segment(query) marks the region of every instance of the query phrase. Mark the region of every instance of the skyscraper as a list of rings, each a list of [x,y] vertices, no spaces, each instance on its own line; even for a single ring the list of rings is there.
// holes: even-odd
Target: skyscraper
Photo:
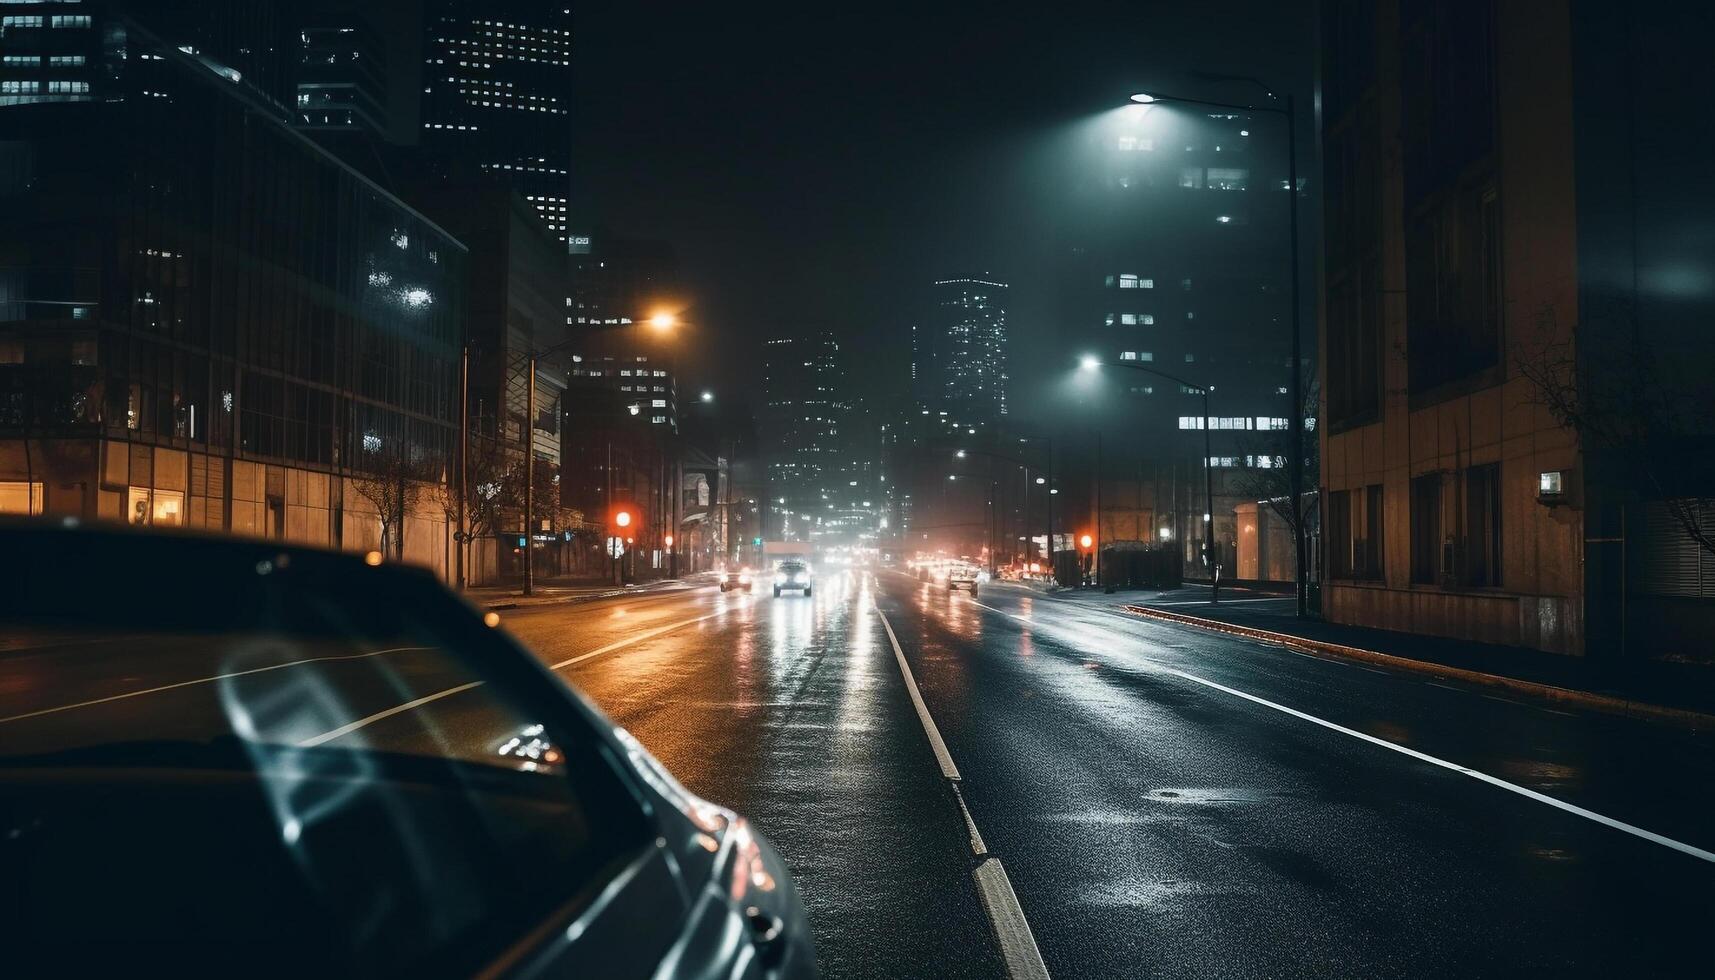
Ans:
[[[531,203],[551,231],[563,243],[567,237],[571,144],[569,95],[571,74],[571,19],[569,10],[559,5],[517,0],[431,0],[425,19],[422,126],[424,144],[442,175],[458,178],[487,177],[503,179]]]
[[[985,279],[963,278],[937,281],[932,286],[925,328],[913,332],[914,375],[920,401],[951,430],[982,431],[993,428],[1007,416],[1007,359],[1006,284]]]
[[[808,540],[839,506],[838,476],[842,471],[841,425],[843,412],[836,385],[841,375],[839,344],[829,336],[775,338],[764,343],[762,355],[764,408],[759,417],[759,434],[766,468],[768,516],[766,535],[787,540]]]

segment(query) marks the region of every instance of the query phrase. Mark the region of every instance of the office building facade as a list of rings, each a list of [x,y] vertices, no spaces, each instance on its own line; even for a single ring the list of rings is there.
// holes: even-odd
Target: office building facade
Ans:
[[[534,207],[549,230],[562,244],[567,241],[571,155],[571,15],[563,6],[518,0],[428,0],[424,21],[422,144],[442,175],[456,179],[479,177],[502,181],[513,187]]]
[[[403,471],[425,486],[444,481],[453,449],[466,253],[457,240],[299,135],[286,110],[233,81],[230,68],[132,24],[122,30],[126,71],[111,101],[5,106],[8,139],[0,149],[0,509],[149,524],[194,526],[296,542],[367,548],[380,546],[381,521],[361,487],[384,473]],[[450,543],[445,513],[425,499],[393,533],[406,559],[445,569]]]
[[[1709,180],[1637,182],[1635,173],[1702,173],[1713,146],[1706,127],[1687,127],[1671,97],[1711,25],[1708,11],[1689,7],[1640,9],[1580,2],[1515,5],[1489,0],[1448,7],[1381,0],[1345,0],[1324,11],[1324,95],[1328,241],[1322,322],[1326,418],[1323,438],[1326,562],[1323,609],[1332,620],[1624,661],[1649,656],[1705,657],[1715,621],[1715,552],[1698,545],[1696,527],[1714,528],[1708,381],[1715,299],[1694,284],[1715,281],[1715,257],[1684,236],[1683,214],[1706,213],[1715,196]],[[1569,395],[1584,418],[1573,421],[1555,408]]]

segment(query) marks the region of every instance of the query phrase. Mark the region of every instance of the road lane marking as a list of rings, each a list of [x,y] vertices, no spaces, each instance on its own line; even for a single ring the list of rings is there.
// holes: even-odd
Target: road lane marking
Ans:
[[[1031,929],[1000,859],[991,856],[978,865],[973,873],[981,899],[999,941],[1007,973],[1011,980],[1048,980],[1050,975],[1042,959]]]
[[[944,778],[956,782],[960,780],[961,776],[927,707],[889,621],[878,605],[873,605],[883,625],[904,678],[909,695],[914,705],[921,724],[928,738]]]
[[[988,851],[985,843],[976,825],[957,783],[950,783],[967,828],[973,855],[980,858],[988,856]]]
[[[432,702],[483,685],[483,681],[475,681],[444,690],[376,713],[317,736],[298,742],[299,747],[314,747],[387,718]],[[645,631],[551,666],[550,669],[555,670],[625,646],[647,640],[679,628],[723,615],[733,610],[723,609],[717,612]]]
[[[1150,668],[1278,711],[1325,728],[1463,775],[1574,815],[1708,862],[1715,863],[1715,853],[1668,837],[1468,767],[1339,724],[1299,710],[1160,663],[1144,657]],[[1021,616],[976,602],[985,609],[1031,624]]]
[[[64,705],[48,708],[1,718],[0,724],[176,689],[297,666],[315,663],[358,660],[390,653],[433,649],[421,646],[404,646],[367,652],[360,654],[310,658],[246,670],[200,678]]]
[[[972,874],[979,896],[999,946],[1009,980],[1049,980],[1050,975],[1042,958],[1032,931],[1000,859],[989,853],[961,792],[962,778],[925,703],[890,622],[872,596],[871,604],[883,624],[912,701],[938,762],[958,804],[968,832],[973,852],[980,860]]]
[[[724,608],[709,614],[650,629],[622,639],[588,652],[551,665],[550,669],[556,670],[591,659],[595,657],[629,645],[650,639],[683,627],[726,615],[734,610],[730,608]],[[756,600],[751,598],[753,605]]]
[[[425,704],[483,685],[483,681],[474,681],[438,692],[379,712],[347,724],[331,731],[299,741],[296,747],[303,748],[312,748],[391,716],[414,709]]]

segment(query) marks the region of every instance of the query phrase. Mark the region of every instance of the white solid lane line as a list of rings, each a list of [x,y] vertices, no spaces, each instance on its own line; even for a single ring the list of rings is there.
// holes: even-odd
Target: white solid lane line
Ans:
[[[446,689],[376,713],[317,736],[298,742],[299,747],[314,747],[389,717],[482,685],[481,680]],[[634,635],[553,665],[549,669],[557,670],[627,646],[647,640],[674,630],[732,612],[731,608],[723,608],[717,612],[651,629]]]
[[[1671,838],[1476,770],[1339,724],[1191,673],[1144,658],[1152,670],[1171,675],[1292,716],[1319,726],[1466,776],[1507,791],[1708,862],[1715,863],[1715,853]],[[1028,618],[977,602],[983,608],[1034,626]]]
[[[199,678],[53,707],[1,718],[0,723],[16,721],[186,687],[308,664],[358,660],[391,653],[432,649],[428,647],[406,646],[379,650],[358,654],[309,658],[240,671]]]
[[[1000,859],[989,853],[960,791],[961,777],[926,706],[890,622],[872,597],[871,604],[883,624],[911,698],[944,776],[950,783],[968,831],[973,852],[982,859],[972,873],[982,903],[1000,948],[1009,980],[1049,980],[1049,974],[1029,925]]]
[[[961,776],[923,699],[891,625],[887,618],[876,604],[875,609],[883,624],[906,684],[908,692],[944,777],[951,781],[959,781]]]
[[[373,723],[403,712],[412,710],[423,705],[482,685],[485,682],[475,681],[444,690],[373,714],[330,731],[298,742],[297,746],[301,748],[315,747]]]
[[[551,665],[551,669],[556,670],[591,659],[595,657],[629,645],[644,641],[687,626],[722,616],[734,611],[732,608],[723,608],[713,613],[646,630],[598,648],[594,650]],[[752,596],[749,601],[754,604],[757,600]]]

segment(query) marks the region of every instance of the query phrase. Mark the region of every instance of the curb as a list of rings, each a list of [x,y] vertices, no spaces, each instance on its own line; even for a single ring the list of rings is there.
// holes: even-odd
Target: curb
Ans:
[[[1715,731],[1715,715],[1509,677],[1435,663],[1371,650],[1131,604],[1123,604],[1119,608],[1129,614],[1256,640],[1303,653],[1335,659],[1360,660],[1403,672],[1417,673],[1483,687],[1495,688],[1553,703],[1580,707],[1599,712],[1640,720],[1663,722],[1696,731]]]

